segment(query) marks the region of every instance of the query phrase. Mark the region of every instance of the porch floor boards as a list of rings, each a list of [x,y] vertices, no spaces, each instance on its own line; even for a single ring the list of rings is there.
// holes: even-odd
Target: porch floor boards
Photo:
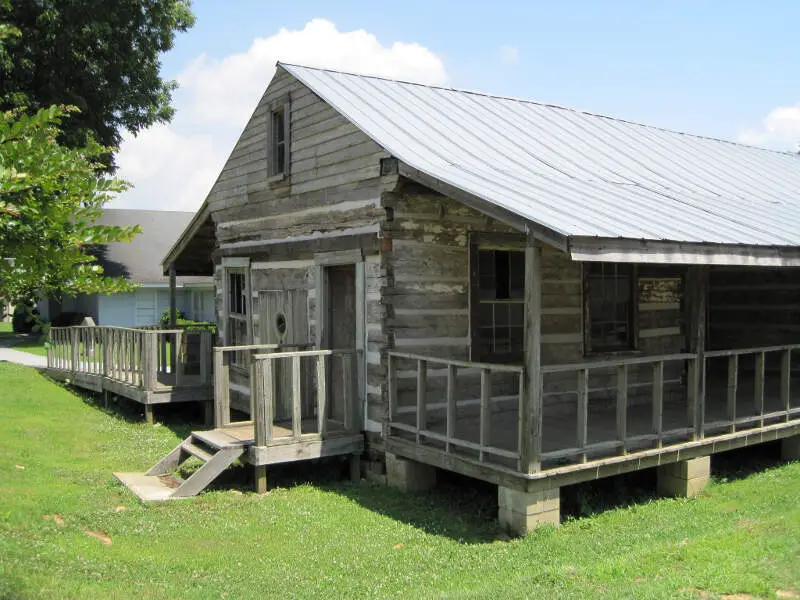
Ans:
[[[193,432],[193,434],[215,448],[221,448],[235,446],[249,446],[254,445],[255,441],[254,427],[251,421],[241,423],[234,423],[225,427],[204,431]],[[291,421],[273,423],[272,432],[272,440],[268,441],[266,445],[283,444],[292,440],[292,435]],[[303,435],[318,435],[316,418],[303,419],[301,430]],[[337,435],[346,431],[340,422],[328,420],[328,434]]]

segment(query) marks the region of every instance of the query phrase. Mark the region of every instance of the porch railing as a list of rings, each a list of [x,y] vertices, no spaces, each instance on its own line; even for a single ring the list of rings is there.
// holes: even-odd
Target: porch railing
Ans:
[[[800,418],[800,387],[793,397],[793,385],[800,374],[800,344],[756,348],[706,351],[701,356],[691,353],[650,356],[634,356],[566,364],[541,366],[540,389],[526,398],[524,387],[525,371],[521,366],[476,363],[393,352],[388,352],[389,400],[388,433],[453,454],[525,473],[528,464],[541,466],[588,462],[641,450],[665,448],[678,444]],[[543,432],[537,443],[528,443],[523,425],[532,414],[537,420],[528,431]],[[509,393],[511,377],[517,381],[517,394]],[[503,390],[493,391],[493,384],[504,377]],[[462,376],[468,376],[471,380],[460,386]],[[523,455],[535,448],[535,456]]]
[[[275,439],[298,441],[324,436],[333,430],[344,432],[360,432],[360,404],[358,391],[356,350],[318,350],[305,347],[273,345],[235,346],[215,348],[215,426],[222,427],[238,424],[253,424],[256,446],[266,446]],[[243,353],[247,353],[250,419],[246,421],[233,421],[231,417],[231,368],[234,357],[242,357]]]
[[[492,458],[500,458],[512,461],[521,469],[521,451],[524,433],[518,407],[522,406],[524,368],[520,366],[470,362],[424,356],[393,351],[388,353],[388,384],[389,390],[388,433],[403,432],[413,435],[416,443],[435,442],[442,445],[445,453],[450,454],[460,450],[476,451],[479,463],[488,462]],[[517,426],[515,450],[509,450],[492,443],[492,435],[500,432],[492,432],[492,411],[499,402],[513,401],[517,407]],[[471,439],[457,432],[458,411],[470,410],[477,408],[478,434]],[[413,374],[415,379],[414,394],[407,402],[401,402],[399,363],[405,363],[404,375]],[[500,375],[510,379],[515,388],[513,394],[493,395],[493,379]],[[430,376],[437,369],[446,371],[446,381],[444,389],[434,385]],[[430,416],[435,411],[440,414],[444,408],[444,427],[432,428],[435,421],[441,424],[442,419],[431,420]],[[440,400],[428,393],[433,387],[444,393]],[[473,380],[466,386],[464,381],[466,374]],[[411,422],[403,418],[403,414],[411,414]],[[441,380],[441,373],[436,373],[437,379]],[[460,374],[462,386],[458,386]]]
[[[106,378],[148,391],[185,385],[207,385],[211,383],[211,350],[212,344],[211,331],[188,332],[177,330],[146,330],[130,328],[99,326],[52,327],[49,333],[47,353],[47,368],[68,372],[74,375],[86,375]]]

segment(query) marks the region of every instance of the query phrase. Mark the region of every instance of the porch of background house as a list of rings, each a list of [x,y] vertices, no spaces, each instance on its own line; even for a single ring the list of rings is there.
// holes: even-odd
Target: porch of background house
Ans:
[[[96,392],[107,392],[130,399],[145,405],[145,416],[150,423],[153,418],[153,405],[166,403],[194,401],[210,403],[212,399],[212,331],[165,330],[154,328],[131,328],[96,326],[51,327],[47,357],[47,373],[53,377]]]
[[[386,427],[387,450],[391,455],[458,472],[527,493],[609,475],[666,464],[752,444],[800,435],[800,344],[785,343],[786,338],[797,339],[799,334],[792,326],[780,330],[784,343],[736,348],[738,315],[711,330],[716,337],[708,340],[708,266],[688,267],[683,303],[687,344],[687,352],[661,355],[627,354],[564,364],[541,364],[541,300],[539,250],[530,243],[525,252],[525,354],[524,365],[469,362],[392,351],[388,353],[389,413]],[[797,301],[788,304],[796,311]]]

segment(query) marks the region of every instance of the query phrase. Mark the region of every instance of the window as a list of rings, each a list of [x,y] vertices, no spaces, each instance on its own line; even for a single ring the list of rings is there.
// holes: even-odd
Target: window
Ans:
[[[633,325],[634,309],[634,267],[628,264],[598,262],[587,264],[585,268],[586,300],[586,308],[588,312],[587,351],[615,351],[632,349],[634,345]]]
[[[242,269],[228,269],[227,276],[227,311],[226,344],[236,346],[249,344],[248,329],[248,313],[247,290],[246,271]],[[237,352],[233,354],[232,365],[245,366],[245,352]]]
[[[270,112],[268,124],[269,133],[268,172],[268,176],[272,178],[281,179],[288,175],[289,167],[289,118],[290,112],[288,102],[281,105],[275,105]]]
[[[480,361],[516,361],[522,359],[524,339],[524,296],[525,260],[523,251],[492,249],[479,249],[475,247],[472,252],[473,265],[471,271],[472,279],[472,315],[473,359]]]

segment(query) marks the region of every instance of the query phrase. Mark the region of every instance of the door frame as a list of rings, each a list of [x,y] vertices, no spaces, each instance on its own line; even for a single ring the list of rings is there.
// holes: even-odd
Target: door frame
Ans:
[[[353,265],[355,269],[355,285],[356,353],[358,398],[361,405],[361,411],[362,419],[366,419],[365,401],[366,397],[366,321],[365,262],[363,253],[361,249],[354,250],[323,252],[314,254],[316,293],[316,321],[315,342],[318,349],[328,348],[328,308],[330,304],[330,289],[328,283],[328,267],[345,266]]]

